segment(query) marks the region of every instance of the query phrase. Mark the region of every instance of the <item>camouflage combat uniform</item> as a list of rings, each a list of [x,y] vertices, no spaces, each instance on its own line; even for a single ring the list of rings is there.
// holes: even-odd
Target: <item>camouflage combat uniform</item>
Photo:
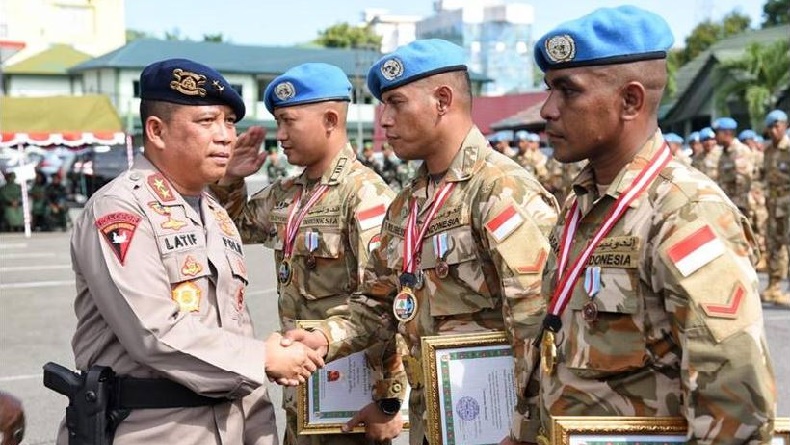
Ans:
[[[763,271],[767,265],[766,237],[768,213],[766,206],[766,190],[764,170],[764,152],[756,149],[752,149],[753,171],[752,185],[749,195],[749,203],[751,211],[750,218],[760,250],[760,261],[758,264],[758,271]]]
[[[430,224],[423,240],[419,266],[422,270],[424,285],[414,290],[417,301],[417,316],[409,322],[400,322],[393,316],[393,300],[398,289],[404,254],[404,236],[411,198],[415,198],[421,211],[417,223],[421,224],[434,197],[436,187],[423,166],[390,206],[383,226],[380,249],[375,251],[360,292],[351,297],[351,318],[332,317],[320,327],[329,340],[328,360],[349,354],[377,340],[389,340],[396,331],[403,334],[411,354],[404,358],[412,390],[409,404],[411,445],[422,445],[426,431],[425,404],[420,364],[415,361],[421,358],[421,338],[427,336],[492,331],[504,331],[510,334],[514,349],[516,382],[526,382],[534,367],[535,350],[528,345],[538,332],[545,306],[540,294],[541,274],[548,250],[547,234],[556,220],[556,202],[527,171],[503,155],[494,151],[477,128],[473,128],[467,136],[447,172],[444,181],[457,184]],[[514,433],[519,434],[530,402],[534,413],[536,400],[528,401],[522,397],[525,389],[518,384],[518,402],[513,423]],[[445,236],[449,249],[438,259],[433,239]],[[441,261],[450,270],[443,278],[437,267]]]
[[[744,217],[709,178],[672,160],[640,196],[634,201],[593,252],[587,264],[600,267],[600,290],[594,299],[599,314],[591,321],[584,320],[582,308],[590,301],[582,275],[575,285],[562,317],[562,327],[557,336],[557,366],[551,374],[542,371],[539,379],[543,428],[548,433],[552,416],[683,416],[690,422],[690,443],[769,443],[776,413],[776,392],[774,375],[764,331],[757,276],[751,264],[756,254],[751,231]],[[615,201],[663,143],[658,131],[600,197],[590,167],[584,169],[572,188],[582,215],[568,259],[574,260],[607,215]],[[557,271],[558,243],[566,224],[565,209],[550,238],[553,251],[544,271],[543,295],[553,296]]]
[[[722,148],[717,145],[707,153],[704,149],[692,157],[692,166],[700,171],[714,181],[718,181],[718,172],[719,160],[722,154]]]
[[[571,184],[586,163],[585,161],[570,163],[561,163],[552,157],[547,160],[548,181],[542,185],[555,196],[560,206],[564,204],[566,198],[570,190]]]
[[[513,157],[515,162],[526,169],[536,177],[541,184],[545,184],[549,179],[549,173],[547,167],[548,157],[538,149],[528,149],[525,153],[519,152]]]
[[[764,155],[764,170],[766,186],[766,205],[768,213],[766,236],[766,249],[769,254],[768,264],[769,280],[771,284],[776,283],[778,290],[778,283],[788,277],[790,240],[790,138],[786,135],[776,144],[770,142],[766,147]],[[772,300],[780,297],[779,293],[765,296]],[[787,301],[786,294],[782,300]]]
[[[299,227],[294,244],[292,260],[292,278],[286,285],[278,283],[280,323],[283,331],[294,329],[296,320],[322,320],[347,310],[346,297],[359,286],[370,249],[376,245],[384,213],[394,194],[374,170],[364,167],[357,159],[352,148],[349,144],[333,160],[319,182],[330,186],[326,194],[312,206]],[[245,243],[261,243],[274,250],[277,265],[283,258],[283,243],[286,225],[296,195],[304,186],[314,189],[320,184],[311,184],[302,176],[281,180],[252,196],[248,203],[246,190],[242,183],[211,187],[233,218]],[[386,358],[382,375],[382,345],[372,346],[367,352],[369,365],[380,374],[375,385],[374,399],[394,397],[404,399],[406,380],[399,355],[393,352],[396,345],[394,339],[388,339]],[[287,438],[297,438],[296,393],[294,389],[284,388],[283,405],[287,412]],[[297,443],[366,443],[361,433],[355,437],[332,435],[299,437]],[[312,254],[308,247],[312,238],[317,235],[317,244]],[[308,191],[301,202],[306,203]]]
[[[724,148],[719,159],[718,168],[718,183],[724,192],[737,207],[747,216],[751,216],[751,210],[749,198],[754,170],[753,156],[750,148],[736,139],[733,139],[729,146]]]

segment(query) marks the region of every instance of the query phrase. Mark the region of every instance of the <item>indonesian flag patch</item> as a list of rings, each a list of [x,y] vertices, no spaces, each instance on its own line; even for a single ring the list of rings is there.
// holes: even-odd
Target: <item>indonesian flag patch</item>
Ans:
[[[356,215],[361,231],[365,231],[379,226],[383,223],[384,216],[386,212],[386,207],[383,203],[371,208],[359,211]]]
[[[683,277],[687,277],[720,256],[725,253],[725,246],[709,226],[705,225],[688,236],[671,246],[667,251],[668,256]]]
[[[95,221],[95,225],[114,252],[121,265],[124,265],[125,257],[141,218],[140,216],[123,212],[116,212],[101,217]]]
[[[381,235],[379,234],[375,234],[370,240],[368,244],[368,251],[371,253],[378,248],[379,248],[381,241]]]
[[[511,204],[499,214],[484,225],[498,244],[501,242],[517,229],[524,221],[523,217],[516,211],[515,207]]]

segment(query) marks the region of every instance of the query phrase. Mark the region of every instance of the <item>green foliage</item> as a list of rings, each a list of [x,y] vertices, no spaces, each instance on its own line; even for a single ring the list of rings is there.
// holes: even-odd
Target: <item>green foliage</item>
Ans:
[[[126,41],[127,43],[135,40],[149,38],[153,38],[153,36],[144,31],[142,31],[131,29],[126,29],[125,33]]]
[[[751,23],[751,18],[747,15],[734,11],[725,16],[720,23],[714,22],[707,20],[700,23],[695,27],[685,41],[685,48],[678,54],[676,62],[678,67],[684,65],[718,41],[731,36],[739,34],[748,29]]]
[[[218,33],[214,34],[203,34],[203,41],[210,42],[225,42],[225,37],[224,39],[223,33]]]
[[[770,44],[751,43],[746,49],[746,53],[741,58],[732,60],[722,61],[717,68],[716,77],[716,84],[721,85],[716,94],[716,101],[720,114],[728,114],[727,105],[728,100],[735,99],[742,101],[747,104],[752,128],[756,129],[762,127],[762,118],[771,109],[775,107],[779,95],[782,91],[790,86],[790,43],[786,40],[780,40]]]
[[[785,24],[790,24],[790,0],[767,0],[763,7],[763,20],[762,27],[765,28]]]
[[[319,45],[330,48],[365,48],[379,50],[381,45],[381,37],[375,34],[371,27],[359,27],[350,25],[347,23],[339,23],[319,32],[319,36],[314,42]]]

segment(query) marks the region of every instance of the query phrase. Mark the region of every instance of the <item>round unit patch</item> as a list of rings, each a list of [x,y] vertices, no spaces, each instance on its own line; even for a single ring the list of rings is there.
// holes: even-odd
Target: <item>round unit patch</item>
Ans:
[[[545,47],[547,55],[553,63],[559,63],[571,61],[575,56],[576,49],[575,47],[575,43],[572,37],[568,35],[559,35],[546,40]]]
[[[404,71],[404,67],[401,61],[396,58],[392,58],[383,63],[381,67],[381,71],[382,75],[385,79],[390,81],[402,75]]]
[[[275,87],[274,92],[277,98],[283,101],[293,98],[296,94],[294,86],[291,82],[281,82]]]

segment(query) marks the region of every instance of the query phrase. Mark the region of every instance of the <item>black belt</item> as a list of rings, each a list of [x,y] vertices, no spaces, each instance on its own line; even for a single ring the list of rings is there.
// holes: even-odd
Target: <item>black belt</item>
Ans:
[[[171,380],[165,379],[122,377],[116,377],[114,395],[111,399],[111,408],[118,409],[152,409],[198,407],[203,406],[211,406],[229,401],[229,399],[204,396],[196,393],[186,387]]]

